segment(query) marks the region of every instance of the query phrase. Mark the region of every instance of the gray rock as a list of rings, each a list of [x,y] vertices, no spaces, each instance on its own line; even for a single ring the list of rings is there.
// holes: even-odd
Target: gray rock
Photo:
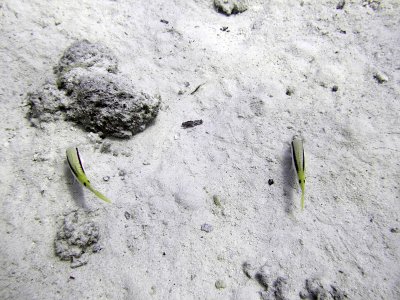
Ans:
[[[155,118],[158,113],[160,102],[159,98],[152,97],[145,93],[136,91],[130,81],[123,76],[102,71],[90,71],[86,69],[79,68],[75,68],[65,74],[60,80],[60,87],[66,90],[70,97],[75,100],[68,109],[66,115],[66,119],[74,121],[83,126],[87,131],[100,132],[104,135],[108,135],[121,138],[127,138],[145,129],[148,124]]]
[[[27,116],[35,126],[43,122],[53,121],[60,117],[74,122],[80,125],[86,130],[97,133],[102,136],[110,136],[122,138],[128,138],[146,128],[158,114],[160,103],[160,97],[154,97],[135,89],[130,79],[118,72],[117,59],[107,47],[97,43],[92,43],[85,40],[75,43],[66,50],[55,70],[57,78],[57,89],[53,84],[47,83],[37,92],[28,95],[28,102],[30,109]]]
[[[206,232],[209,233],[213,230],[213,226],[209,224],[205,223],[201,225],[201,230]]]
[[[68,260],[72,262],[75,267],[86,264],[87,262],[87,254],[80,260],[76,260],[86,253],[97,252],[93,250],[98,248],[96,246],[100,238],[99,229],[96,223],[91,220],[89,215],[82,211],[78,210],[75,210],[67,214],[66,214],[58,221],[59,225],[55,240],[55,254],[62,260]]]
[[[31,122],[34,126],[39,126],[41,122],[47,122],[54,121],[63,117],[63,112],[65,111],[72,101],[67,97],[66,97],[64,92],[60,91],[56,88],[54,84],[47,82],[42,86],[40,90],[32,93],[28,93],[27,98],[27,103],[30,108],[27,114],[27,117]]]
[[[248,8],[245,0],[214,0],[214,5],[215,7],[218,11],[227,15],[236,14],[241,13],[247,10]]]
[[[65,51],[59,62],[58,66],[53,69],[55,69],[55,73],[59,76],[68,71],[74,68],[80,67],[81,68],[100,68],[108,72],[117,73],[118,69],[118,64],[117,59],[110,49],[103,45],[99,43],[91,43],[86,40],[82,40],[74,43]]]
[[[374,73],[374,77],[376,81],[380,84],[387,82],[390,79],[383,73],[378,71]]]

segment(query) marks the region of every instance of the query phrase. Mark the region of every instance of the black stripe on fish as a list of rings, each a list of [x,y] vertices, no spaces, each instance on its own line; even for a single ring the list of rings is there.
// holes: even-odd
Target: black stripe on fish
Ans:
[[[71,170],[75,176],[77,179],[78,177],[78,176],[76,172],[72,166],[70,162],[68,157],[67,156],[67,161],[69,166]]]
[[[79,152],[77,147],[76,150],[76,151],[80,166],[83,172],[84,174],[85,172],[80,158]]]
[[[303,149],[303,158],[302,156],[303,160],[303,171],[305,171],[305,161],[304,148]]]
[[[296,159],[296,155],[293,142],[292,143],[292,154],[294,162],[295,167],[296,169],[297,174],[299,170],[298,169],[298,163]]]

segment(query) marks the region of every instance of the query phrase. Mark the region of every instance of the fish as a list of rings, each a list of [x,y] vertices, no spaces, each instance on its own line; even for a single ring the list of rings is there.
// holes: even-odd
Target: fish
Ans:
[[[81,184],[92,192],[99,198],[104,201],[108,203],[111,203],[110,199],[109,199],[104,195],[95,189],[90,183],[85,173],[80,157],[79,153],[78,148],[74,147],[71,147],[66,150],[66,155],[68,164],[74,176]]]
[[[299,184],[301,189],[301,208],[303,211],[304,207],[305,184],[306,177],[305,174],[305,157],[304,153],[303,140],[302,138],[298,136],[294,136],[292,142],[291,141],[292,155],[293,163],[295,167],[298,179]]]

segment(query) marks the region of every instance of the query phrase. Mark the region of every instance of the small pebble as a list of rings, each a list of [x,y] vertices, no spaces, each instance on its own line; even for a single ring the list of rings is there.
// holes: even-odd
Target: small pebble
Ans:
[[[206,232],[208,233],[212,231],[213,229],[212,225],[205,223],[202,225],[201,226],[201,230]]]
[[[399,228],[395,227],[397,228],[392,228],[391,227],[390,232],[395,233],[399,233],[400,232]]]
[[[217,195],[213,195],[213,200],[214,204],[218,207],[221,207],[222,205],[220,200],[218,196]]]
[[[201,120],[194,120],[186,121],[181,124],[182,128],[186,129],[189,128],[197,126],[203,124],[203,120],[199,119]]]
[[[386,82],[388,81],[388,77],[384,74],[380,72],[376,72],[374,75],[374,77],[377,81],[377,82],[381,84]]]
[[[345,4],[345,0],[340,0],[337,5],[336,8],[336,9],[340,10],[344,8]]]
[[[336,85],[335,84],[332,88],[332,92],[337,92],[338,90],[338,86]]]
[[[269,179],[268,182],[269,185],[273,185],[274,184],[274,180],[273,179]]]
[[[96,253],[100,251],[101,250],[102,250],[101,244],[100,246],[97,242],[96,244],[93,245],[92,249],[93,253]]]
[[[131,214],[129,212],[125,211],[124,215],[126,219],[127,220],[131,219]]]
[[[100,152],[103,153],[110,153],[111,151],[111,143],[107,141],[106,141],[102,143],[100,148]]]
[[[218,289],[222,289],[226,288],[226,283],[222,280],[217,280],[215,283],[215,287]]]
[[[294,88],[290,87],[289,86],[286,90],[286,95],[290,96],[294,94]]]
[[[118,174],[120,176],[125,176],[126,174],[127,173],[123,170],[120,170]]]
[[[104,181],[108,182],[110,179],[110,177],[108,176],[104,176],[103,179]]]

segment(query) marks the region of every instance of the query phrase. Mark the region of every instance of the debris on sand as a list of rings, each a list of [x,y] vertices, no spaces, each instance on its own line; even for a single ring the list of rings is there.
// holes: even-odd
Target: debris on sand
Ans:
[[[194,120],[186,121],[182,123],[182,127],[185,129],[197,126],[203,124],[203,120],[199,119],[201,120]]]
[[[213,226],[209,224],[205,223],[201,225],[201,230],[206,232],[209,233],[213,230]]]
[[[55,240],[55,254],[62,260],[66,260],[71,262],[71,268],[75,268],[87,264],[89,255],[87,254],[97,252],[101,248],[98,243],[100,238],[99,227],[91,218],[91,213],[87,213],[81,210],[75,210],[64,215],[58,220],[59,228]]]

